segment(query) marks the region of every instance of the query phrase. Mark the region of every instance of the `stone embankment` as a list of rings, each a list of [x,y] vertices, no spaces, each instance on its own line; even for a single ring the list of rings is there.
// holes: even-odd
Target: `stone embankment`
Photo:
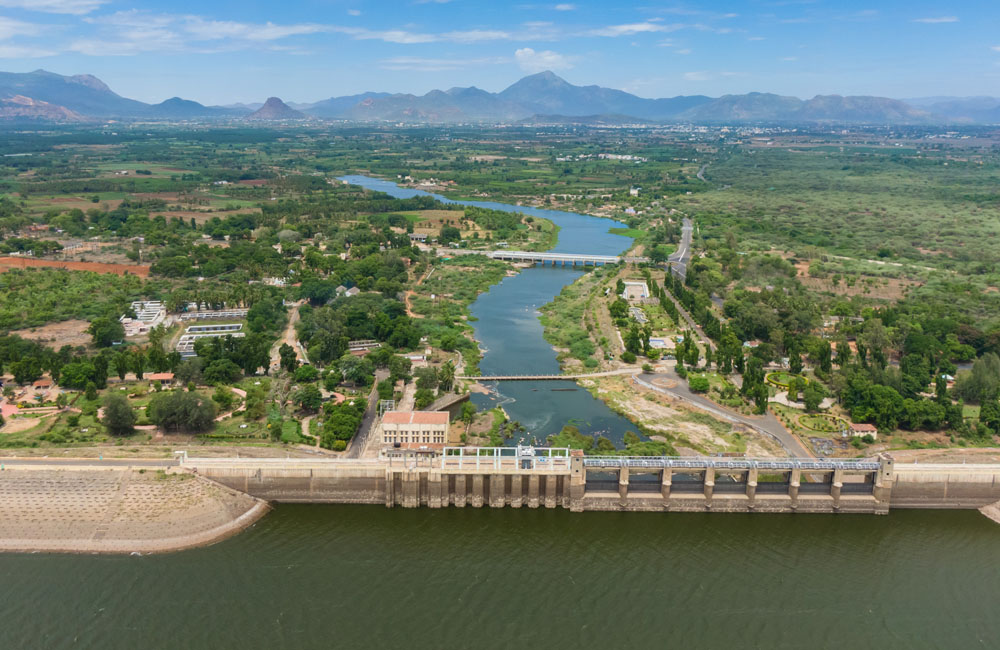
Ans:
[[[0,552],[149,553],[167,552],[211,544],[235,534],[250,526],[269,510],[266,502],[184,471],[145,470],[123,467],[7,466],[0,473]]]

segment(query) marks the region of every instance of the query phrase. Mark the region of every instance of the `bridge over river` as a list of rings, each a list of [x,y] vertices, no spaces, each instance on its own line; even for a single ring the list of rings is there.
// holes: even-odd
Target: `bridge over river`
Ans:
[[[650,258],[642,256],[622,256],[579,253],[540,252],[507,250],[503,249],[493,250],[449,249],[442,248],[438,250],[438,256],[481,255],[498,260],[556,266],[602,266],[622,263],[650,263]],[[681,240],[676,251],[668,257],[667,264],[674,272],[682,277],[686,276],[686,269],[690,258],[693,223],[686,217],[683,221]]]

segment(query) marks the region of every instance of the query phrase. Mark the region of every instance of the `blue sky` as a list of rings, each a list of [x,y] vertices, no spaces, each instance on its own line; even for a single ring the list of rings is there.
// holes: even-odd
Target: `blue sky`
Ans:
[[[550,69],[575,84],[600,84],[649,97],[765,91],[804,97],[832,93],[914,97],[934,95],[999,95],[1000,87],[1000,2],[975,0],[947,1],[760,0],[677,3],[646,0],[523,2],[475,0],[201,0],[0,0],[0,70],[23,72],[42,68],[63,74],[94,73],[122,95],[153,102],[177,95],[210,104],[260,100],[272,94],[290,101],[309,101],[370,90],[423,93],[431,89],[473,85],[496,92],[528,73]]]

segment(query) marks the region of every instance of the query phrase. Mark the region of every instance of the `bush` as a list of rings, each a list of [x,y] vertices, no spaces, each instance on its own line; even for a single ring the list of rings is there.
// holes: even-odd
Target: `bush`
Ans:
[[[710,383],[707,377],[703,376],[689,376],[688,381],[689,389],[694,392],[703,393],[708,391],[710,387]]]
[[[343,440],[335,440],[332,444],[332,451],[345,451],[347,447],[347,441]]]
[[[67,425],[71,427],[75,427],[79,426],[80,420],[80,414],[72,414],[67,417]]]
[[[622,361],[629,364],[635,363],[637,358],[635,354],[627,350],[622,353],[621,358]]]

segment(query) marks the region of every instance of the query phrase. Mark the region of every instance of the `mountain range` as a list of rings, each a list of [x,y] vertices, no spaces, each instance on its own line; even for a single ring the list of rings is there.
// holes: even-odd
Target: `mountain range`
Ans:
[[[576,86],[548,71],[527,76],[496,94],[474,87],[433,90],[423,95],[372,92],[331,98],[312,103],[289,105],[274,97],[263,104],[234,104],[226,106],[207,106],[177,97],[152,105],[120,96],[93,75],[65,76],[42,70],[28,73],[0,72],[0,120],[70,122],[112,119],[181,121],[186,120],[245,120],[262,121],[318,119],[431,123],[573,121],[573,117],[591,123],[629,122],[766,123],[950,124],[969,123],[1000,123],[1000,99],[991,97],[932,97],[904,100],[870,96],[819,95],[810,99],[756,92],[715,98],[702,95],[647,99],[619,90],[595,86]]]

